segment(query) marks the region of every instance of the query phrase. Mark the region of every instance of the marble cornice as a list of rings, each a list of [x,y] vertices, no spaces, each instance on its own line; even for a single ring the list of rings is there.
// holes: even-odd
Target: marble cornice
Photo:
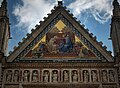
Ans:
[[[69,88],[78,87],[76,88],[83,87],[87,88],[90,87],[95,87],[95,88],[99,86],[101,84],[61,84],[63,85],[59,84],[23,84],[22,86],[25,88],[29,88],[27,87],[32,88],[36,88],[40,87],[45,88],[50,88],[48,87],[52,88],[50,87],[54,88],[53,87],[57,88],[61,88],[62,86],[62,88],[71,87]]]
[[[9,63],[7,63],[3,66],[6,68],[14,68],[12,69],[17,68],[114,68],[114,65],[116,64],[112,63],[84,63],[86,62],[80,63],[64,63],[66,62],[62,63],[64,62],[60,63],[61,62],[57,63],[11,63],[13,64]]]

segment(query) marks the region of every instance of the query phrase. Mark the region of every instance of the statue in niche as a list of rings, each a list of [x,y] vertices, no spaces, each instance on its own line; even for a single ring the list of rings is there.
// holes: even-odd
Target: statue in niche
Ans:
[[[69,82],[69,73],[66,69],[64,72],[63,70],[63,81],[65,82]]]
[[[49,83],[49,71],[44,71],[43,77],[43,81],[47,83],[48,81]]]
[[[12,80],[12,71],[10,70],[8,70],[6,74],[6,80],[7,82],[11,82]]]
[[[78,74],[76,70],[72,71],[72,82],[78,82]]]
[[[52,76],[52,82],[57,83],[58,81],[58,72],[57,71],[53,71]]]
[[[20,81],[19,80],[19,71],[17,70],[15,70],[14,75],[13,81],[16,82]]]
[[[86,82],[84,83],[89,82],[89,74],[87,70],[84,70],[83,73],[83,81]]]
[[[111,70],[109,72],[109,81],[111,82],[115,82],[114,72]]]
[[[25,82],[29,82],[29,80],[30,72],[27,70],[25,70],[23,74],[23,81]]]
[[[96,70],[92,70],[91,73],[92,82],[97,82],[98,80],[97,71]]]
[[[103,70],[105,71],[102,71],[102,78],[103,82],[107,82],[108,80],[107,75],[107,71]]]
[[[38,71],[36,70],[34,70],[32,74],[32,82],[38,82]]]

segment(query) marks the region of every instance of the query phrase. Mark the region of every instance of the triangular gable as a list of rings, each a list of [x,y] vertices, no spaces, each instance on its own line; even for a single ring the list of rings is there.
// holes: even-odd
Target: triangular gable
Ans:
[[[94,53],[93,54],[91,50],[89,50],[89,48],[85,45],[84,45],[80,39],[71,31],[69,27],[68,27],[60,20],[59,20],[54,27],[49,30],[39,42],[27,53],[22,57],[24,61],[25,58],[29,60],[37,58],[45,60],[46,59],[51,59],[51,58],[55,60],[56,59],[65,59],[69,60],[67,59],[77,60],[77,59],[81,60],[85,59],[88,60],[92,59],[90,60],[98,60],[98,59]]]
[[[47,15],[49,16],[47,18],[43,18],[46,20],[44,22],[40,22],[40,25],[37,25],[35,30],[32,30],[32,33],[27,35],[28,36],[27,38],[23,40],[23,43],[19,43],[19,45],[8,57],[7,62],[19,61],[21,58],[22,57],[29,53],[36,45],[37,44],[39,43],[41,39],[43,39],[48,32],[61,20],[70,30],[71,31],[75,34],[78,39],[80,39],[81,42],[96,56],[97,56],[98,59],[102,61],[107,61],[112,62],[113,60],[113,58],[109,52],[107,51],[90,35],[86,29],[84,29],[84,27],[79,24],[80,23],[76,21],[75,18],[72,17],[72,14],[69,14],[69,11],[67,11],[66,12],[65,7],[64,7],[60,5],[60,6],[55,7],[55,10],[50,11],[53,13]]]

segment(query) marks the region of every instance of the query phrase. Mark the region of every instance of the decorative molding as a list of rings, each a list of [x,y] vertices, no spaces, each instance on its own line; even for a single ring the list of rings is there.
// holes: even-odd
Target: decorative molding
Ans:
[[[41,62],[43,63],[37,62],[39,63],[35,62],[34,63],[32,62],[33,63],[27,62],[29,63],[22,62],[20,63],[11,63],[13,64],[7,63],[5,64],[4,68],[80,68],[84,67],[89,68],[87,67],[95,68],[93,67],[100,68],[113,68],[114,67],[114,63],[98,63],[90,62],[92,63],[82,62],[75,62],[71,63],[63,62],[55,62],[57,63],[53,62]]]
[[[103,69],[99,69],[95,68],[94,69],[88,68],[83,68],[79,69],[79,68],[74,69],[66,68],[57,69],[53,68],[55,69],[47,68],[43,68],[39,69],[5,69],[4,78],[4,84],[17,84],[21,83],[24,84],[28,84],[33,83],[31,84],[38,83],[43,84],[41,83],[50,84],[64,84],[62,83],[69,84],[67,83],[76,84],[80,84],[78,83],[83,84],[88,83],[89,85],[89,83],[93,84],[94,83],[98,84],[102,83],[104,84],[108,83],[112,84],[116,84],[116,74],[117,76],[116,72],[115,74],[116,70],[112,68],[106,69],[107,68]],[[58,76],[57,77],[57,79],[55,78],[54,81],[53,82],[53,77],[54,71],[56,71],[57,76],[56,74],[55,76],[54,74],[54,77]],[[33,73],[36,71],[35,76]],[[103,72],[106,72],[104,76]],[[16,72],[17,70],[17,74],[16,76]],[[74,79],[73,81],[73,77],[74,75]],[[34,82],[33,80],[34,77]],[[111,72],[113,73],[110,73]]]

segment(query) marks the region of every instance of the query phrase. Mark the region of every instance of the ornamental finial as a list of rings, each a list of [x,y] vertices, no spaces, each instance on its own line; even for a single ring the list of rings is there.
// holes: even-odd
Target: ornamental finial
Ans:
[[[58,0],[58,6],[62,6],[63,5],[63,1],[62,0]]]
[[[114,0],[113,2],[113,6],[119,6],[118,0]]]

